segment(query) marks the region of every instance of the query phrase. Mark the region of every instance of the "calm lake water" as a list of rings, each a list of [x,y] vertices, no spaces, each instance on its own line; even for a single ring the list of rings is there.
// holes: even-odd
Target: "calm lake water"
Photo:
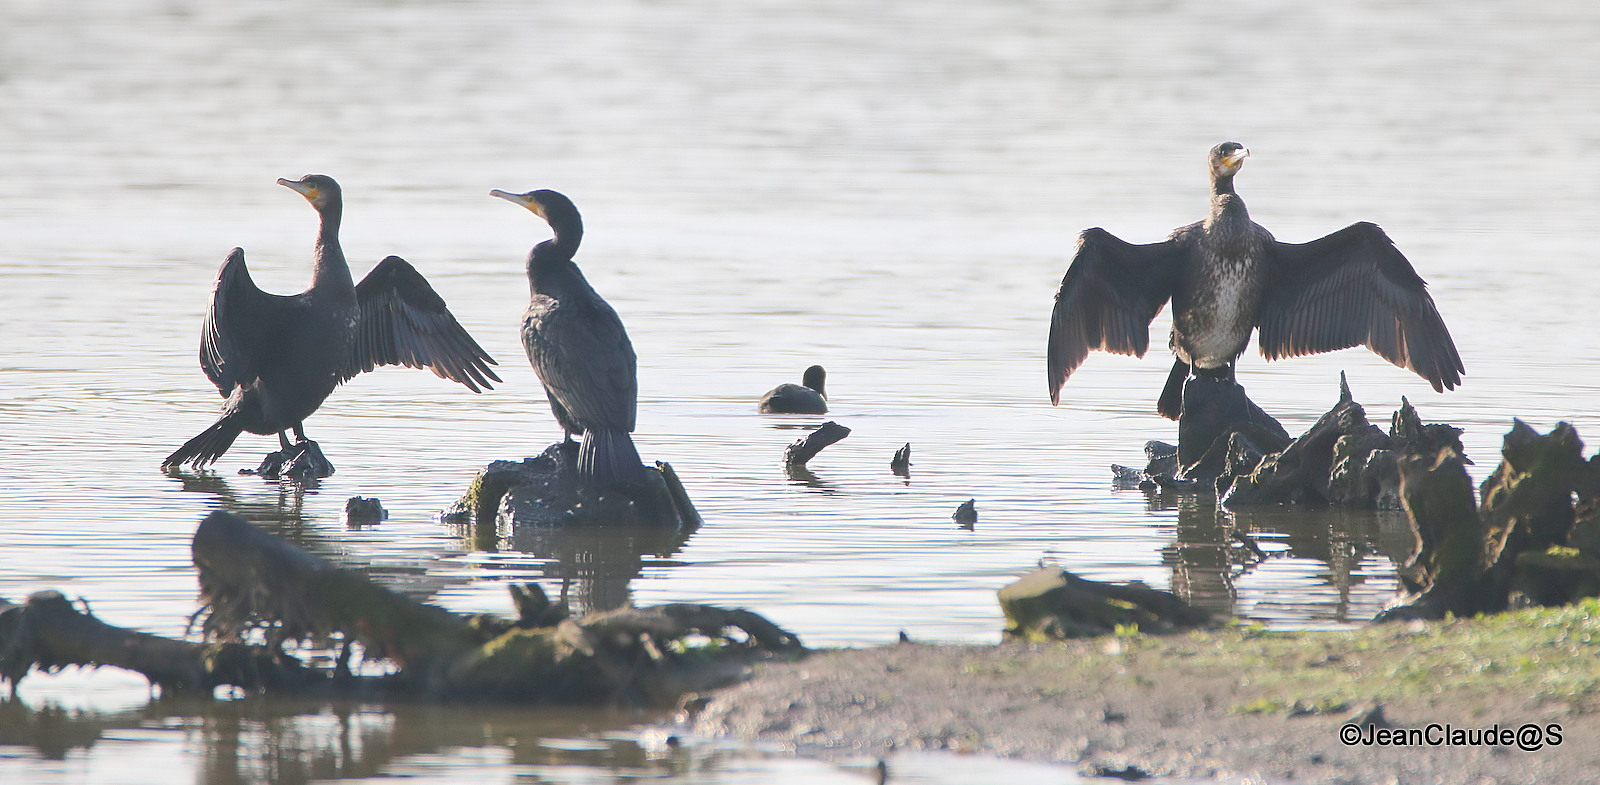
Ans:
[[[895,639],[994,643],[1002,626],[993,592],[1044,558],[1098,580],[1143,580],[1218,609],[1287,629],[1359,625],[1393,595],[1393,518],[1365,512],[1236,511],[1112,488],[1108,463],[1139,464],[1143,441],[1177,436],[1152,410],[1169,364],[1162,339],[1144,360],[1094,355],[1050,407],[1042,357],[1052,298],[1079,230],[1094,225],[1143,243],[1204,215],[1206,149],[1231,138],[1254,150],[1238,184],[1256,219],[1284,240],[1305,241],[1360,219],[1381,223],[1427,279],[1468,367],[1465,386],[1446,395],[1361,349],[1270,364],[1249,353],[1239,374],[1254,399],[1297,434],[1335,401],[1340,369],[1378,422],[1408,396],[1426,420],[1458,424],[1481,478],[1513,418],[1600,434],[1600,286],[1593,227],[1600,206],[1600,5],[1358,2],[1313,7],[1252,0],[1228,8],[1165,2],[548,2],[5,0],[0,19],[0,597],[59,588],[113,623],[178,636],[197,599],[187,540],[206,511],[225,508],[454,610],[511,613],[505,584],[532,580],[592,603],[692,601],[749,607],[796,631],[812,646],[863,646]],[[0,705],[0,779],[10,783],[293,782],[411,777],[444,782],[865,782],[865,762],[803,762],[712,741],[664,750],[636,727],[653,716],[232,703],[209,707],[150,701],[140,678],[75,672],[24,681],[21,702]],[[481,396],[422,372],[387,369],[348,383],[307,424],[339,471],[313,490],[236,475],[275,444],[247,434],[208,476],[167,477],[160,458],[211,422],[220,399],[196,366],[197,334],[215,270],[230,247],[243,245],[260,286],[284,293],[305,288],[315,214],[274,179],[326,172],[345,186],[344,246],[359,274],[388,253],[411,259],[500,366],[506,384]],[[563,190],[584,210],[588,233],[578,262],[627,323],[639,357],[639,451],[675,466],[707,523],[675,550],[577,535],[510,539],[485,552],[436,517],[489,460],[533,455],[561,436],[517,340],[527,248],[549,235],[539,220],[487,196],[490,188]],[[1069,770],[907,757],[894,782],[1062,782]],[[827,418],[756,416],[755,399],[814,362],[830,370]],[[826,418],[854,429],[794,480],[781,467],[783,447]],[[392,516],[376,527],[347,527],[342,506],[354,495],[380,497]],[[1249,530],[1270,557],[1258,562],[1227,540],[1229,526]],[[912,443],[910,480],[889,473],[892,452]],[[970,497],[980,516],[970,532],[949,518]]]

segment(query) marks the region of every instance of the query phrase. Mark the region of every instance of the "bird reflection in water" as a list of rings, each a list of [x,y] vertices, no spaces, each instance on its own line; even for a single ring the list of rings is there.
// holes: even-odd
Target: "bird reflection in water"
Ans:
[[[307,525],[315,518],[306,512],[305,503],[308,496],[315,496],[318,492],[316,484],[294,482],[248,483],[252,491],[242,494],[234,489],[225,476],[208,472],[169,471],[169,476],[181,482],[183,491],[205,495],[214,498],[209,507],[238,514],[270,533],[283,538],[300,547],[315,551],[314,544],[322,538],[306,536],[311,529]]]

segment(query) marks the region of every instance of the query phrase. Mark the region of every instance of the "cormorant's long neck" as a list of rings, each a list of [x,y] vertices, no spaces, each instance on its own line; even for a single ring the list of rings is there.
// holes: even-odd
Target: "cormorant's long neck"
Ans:
[[[326,291],[354,291],[354,282],[339,240],[339,232],[342,215],[342,205],[340,201],[332,201],[319,209],[320,225],[314,251],[313,290]]]
[[[1241,219],[1248,222],[1248,214],[1242,199],[1234,190],[1234,177],[1230,175],[1216,176],[1212,178],[1212,188],[1211,209],[1208,223],[1214,223],[1231,219]]]
[[[567,214],[550,216],[550,223],[555,236],[549,243],[553,245],[554,250],[568,260],[574,257],[581,243],[584,231],[582,220],[575,210]]]
[[[1235,194],[1234,185],[1234,176],[1231,174],[1215,176],[1212,179],[1212,190],[1214,196],[1231,195]]]
[[[583,233],[582,219],[575,213],[546,215],[555,236],[551,239],[537,244],[528,256],[527,267],[530,288],[533,293],[559,297],[564,294],[562,283],[573,276],[583,278],[572,261],[580,245]]]
[[[527,273],[531,293],[560,298],[566,295],[568,287],[564,284],[574,276],[582,278],[571,258],[573,253],[563,247],[556,238],[539,243],[533,248],[527,259]]]

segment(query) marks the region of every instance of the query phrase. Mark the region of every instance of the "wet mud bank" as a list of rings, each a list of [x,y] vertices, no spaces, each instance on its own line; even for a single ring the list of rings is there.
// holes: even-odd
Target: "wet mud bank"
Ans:
[[[1600,762],[1600,748],[1591,743],[1600,731],[1600,643],[1600,603],[1589,600],[1565,608],[1528,610],[1477,619],[1376,625],[1357,631],[1277,633],[1246,625],[1166,636],[1126,635],[1047,643],[1008,643],[997,646],[947,646],[907,643],[871,649],[814,652],[800,660],[759,664],[751,681],[714,693],[692,720],[697,731],[789,745],[802,754],[824,756],[886,755],[897,750],[935,750],[1075,764],[1084,775],[1132,779],[1193,778],[1304,783],[1517,783],[1586,781]],[[1519,735],[1511,744],[1429,744],[1459,730],[1465,742],[1503,728]],[[1403,746],[1362,743],[1380,731],[1422,743]],[[1341,740],[1349,723],[1362,734],[1353,745]]]

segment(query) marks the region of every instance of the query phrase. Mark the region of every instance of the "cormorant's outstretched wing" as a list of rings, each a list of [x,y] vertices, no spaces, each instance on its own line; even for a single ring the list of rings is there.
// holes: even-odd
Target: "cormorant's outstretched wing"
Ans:
[[[542,307],[539,297],[528,308],[522,331],[525,350],[553,402],[559,403],[576,424],[585,429],[634,431],[637,395],[636,356],[621,320],[609,304],[597,296],[565,298],[557,307]]]
[[[273,337],[285,322],[293,318],[298,302],[296,297],[271,294],[260,290],[253,282],[247,268],[242,248],[233,248],[219,269],[202,329],[199,358],[202,369],[224,397],[229,396],[236,386],[248,384],[258,378],[258,361],[272,350]]]
[[[1049,390],[1052,405],[1058,403],[1060,387],[1092,349],[1141,356],[1148,350],[1149,324],[1169,300],[1185,247],[1178,237],[1186,230],[1180,229],[1168,241],[1143,245],[1126,243],[1100,228],[1091,228],[1081,233],[1077,251],[1063,279],[1053,311],[1047,355]]]
[[[458,323],[442,299],[415,268],[400,257],[388,256],[372,269],[356,287],[360,315],[350,353],[340,372],[342,381],[381,365],[401,365],[432,370],[438,376],[458,382],[475,392],[502,380],[487,366],[497,364]]]
[[[1274,242],[1259,324],[1259,350],[1268,359],[1330,351],[1363,344],[1395,365],[1415,371],[1438,391],[1458,386],[1464,366],[1422,278],[1384,232],[1376,224],[1361,222],[1306,244]]]

